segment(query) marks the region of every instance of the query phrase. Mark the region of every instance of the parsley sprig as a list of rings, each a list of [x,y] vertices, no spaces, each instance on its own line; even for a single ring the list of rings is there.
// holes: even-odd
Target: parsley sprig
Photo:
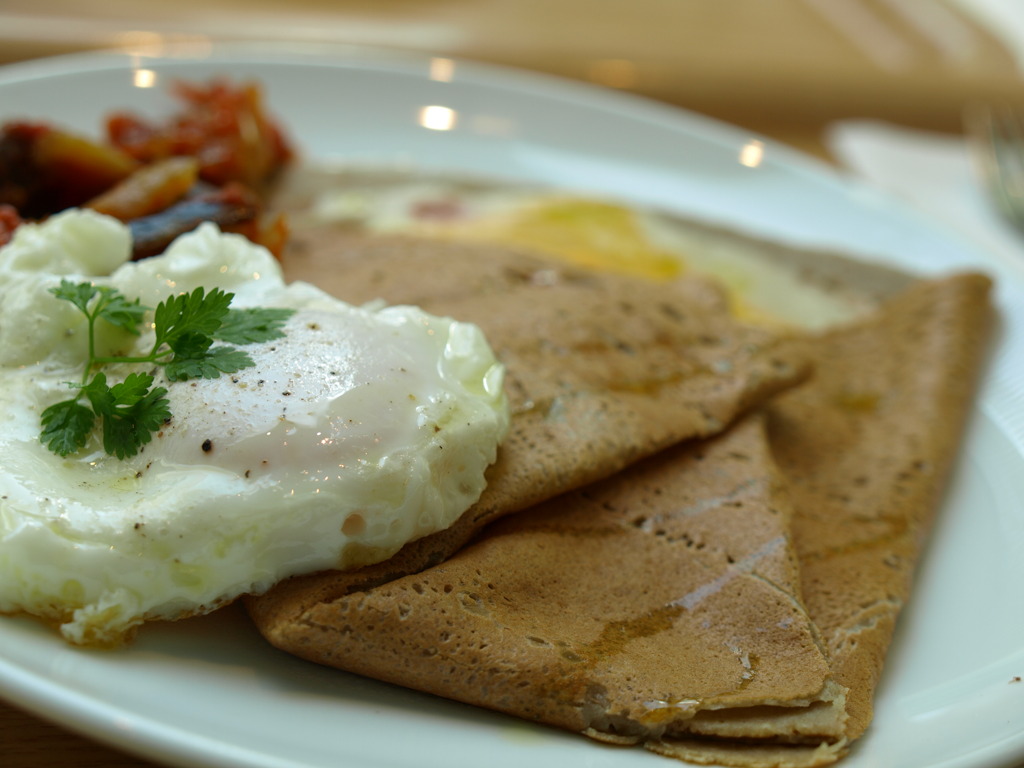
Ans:
[[[129,363],[161,366],[169,383],[198,378],[216,379],[223,373],[232,373],[254,365],[252,358],[234,345],[247,345],[283,337],[282,326],[294,310],[278,308],[229,308],[234,295],[215,288],[208,292],[200,287],[189,293],[170,296],[153,310],[152,328],[155,338],[148,354],[135,356],[98,356],[95,343],[97,323],[103,321],[137,336],[150,308],[110,287],[64,280],[49,292],[77,307],[87,318],[88,358],[80,382],[68,385],[78,389],[77,396],[50,406],[41,413],[41,441],[53,452],[65,457],[82,449],[99,421],[105,451],[121,460],[135,455],[171,417],[166,387],[153,387],[154,376],[147,372],[131,372],[119,383],[108,384],[105,373],[95,370],[106,364]]]

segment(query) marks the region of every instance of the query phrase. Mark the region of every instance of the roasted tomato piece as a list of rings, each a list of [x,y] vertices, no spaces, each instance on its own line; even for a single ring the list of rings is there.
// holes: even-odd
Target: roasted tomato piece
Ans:
[[[214,80],[207,84],[175,83],[175,94],[186,103],[184,110],[163,123],[155,123],[133,114],[124,112],[112,114],[107,121],[107,130],[110,141],[138,160],[146,163],[176,155],[193,156],[200,162],[200,178],[218,187],[236,181],[256,190],[271,180],[278,170],[292,158],[292,151],[280,128],[265,112],[261,89],[252,82],[236,86],[224,80]]]
[[[0,204],[0,247],[9,242],[15,230],[22,222],[17,210],[12,206],[8,204]]]

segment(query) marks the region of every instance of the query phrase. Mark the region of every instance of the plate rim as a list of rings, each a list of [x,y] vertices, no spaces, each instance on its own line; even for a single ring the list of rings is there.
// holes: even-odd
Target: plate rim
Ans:
[[[514,87],[532,94],[536,89],[557,91],[593,108],[611,109],[607,102],[612,101],[616,112],[623,108],[640,111],[645,119],[666,123],[676,131],[681,123],[702,128],[700,139],[730,146],[758,134],[729,124],[642,96],[610,90],[556,76],[524,71],[502,66],[457,59],[457,63],[470,79],[488,82],[496,78],[506,87]],[[215,55],[142,56],[141,61],[162,66],[180,63],[223,62],[269,65],[320,66],[328,68],[375,69],[382,66],[391,71],[412,75],[435,57],[424,54],[384,50],[363,46],[329,46],[329,51],[310,50],[310,46],[287,45],[281,50],[268,52],[266,47],[236,42],[215,44]],[[92,71],[122,70],[133,61],[133,54],[112,49],[107,50],[67,54],[0,66],[0,88],[29,79],[42,80],[69,74],[85,66]],[[845,188],[850,183],[837,170],[823,161],[764,137],[759,137],[771,145],[780,162],[814,177],[815,182]],[[159,751],[148,750],[134,740],[118,738],[119,734],[96,731],[94,719],[85,713],[82,729],[76,728],[74,720],[57,720],[59,725],[115,747],[158,760],[166,759],[168,745],[182,750],[182,743],[164,738]],[[12,702],[52,721],[38,692],[38,676],[34,676],[37,682],[35,695],[21,680],[21,692],[28,695],[28,701]],[[175,758],[212,765],[251,765],[229,761],[225,756],[204,762],[211,754],[184,750]],[[3,680],[25,678],[25,670],[10,672],[11,664],[0,655],[0,670],[8,669],[8,676],[0,674],[0,696],[6,698]],[[1024,730],[1023,726],[1019,737],[1010,744],[1018,759],[1024,759]],[[1009,749],[993,755],[985,765],[995,765],[997,760],[1012,759]],[[69,711],[70,704],[62,698],[63,714],[82,714],[81,710]],[[56,693],[61,687],[44,680]],[[161,723],[154,731],[169,731]]]

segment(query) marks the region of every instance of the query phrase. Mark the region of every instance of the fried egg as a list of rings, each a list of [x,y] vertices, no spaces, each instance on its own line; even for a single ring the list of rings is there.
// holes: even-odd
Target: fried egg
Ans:
[[[303,192],[285,196],[284,205],[315,222],[334,222],[357,227],[370,234],[399,234],[445,240],[519,247],[581,267],[657,280],[670,280],[686,272],[712,277],[725,291],[735,316],[741,321],[779,330],[794,329],[818,330],[855,319],[874,308],[860,296],[837,291],[834,281],[815,280],[800,267],[784,266],[777,259],[766,258],[764,242],[733,236],[660,212],[605,199],[551,190],[436,178],[404,178],[400,175],[368,180],[364,174],[340,173],[311,181],[303,177],[294,185]]]
[[[278,265],[266,250],[208,224],[178,239],[163,256],[129,263],[130,237],[120,222],[87,211],[68,211],[40,225],[24,225],[0,252],[0,569],[0,612],[33,614],[58,624],[65,639],[78,644],[118,644],[145,620],[176,618],[209,611],[243,594],[261,592],[287,576],[329,568],[350,568],[387,558],[407,542],[447,527],[478,498],[509,423],[502,368],[477,326],[427,314],[415,307],[351,306],[305,283],[284,284]],[[218,378],[166,383],[172,419],[137,456],[122,461],[106,454],[96,437],[80,453],[61,458],[40,443],[40,412],[69,394],[67,382],[80,378],[87,344],[85,317],[47,292],[64,277],[109,285],[151,307],[175,293],[217,287],[235,294],[233,305],[294,308],[283,338],[246,347],[256,366]],[[138,339],[113,327],[97,328],[100,353],[131,354],[152,344],[152,334]],[[107,367],[108,378],[124,377],[130,366]]]

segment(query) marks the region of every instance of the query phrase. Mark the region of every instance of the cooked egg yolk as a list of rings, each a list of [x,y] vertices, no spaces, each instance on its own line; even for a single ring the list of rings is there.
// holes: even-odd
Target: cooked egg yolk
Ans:
[[[656,279],[668,279],[681,274],[683,263],[678,256],[651,243],[644,233],[632,211],[610,203],[570,198],[556,198],[492,213],[473,220],[436,223],[428,223],[424,229],[432,229],[435,236],[444,236],[464,240],[483,240],[523,247],[585,268],[629,274]]]

